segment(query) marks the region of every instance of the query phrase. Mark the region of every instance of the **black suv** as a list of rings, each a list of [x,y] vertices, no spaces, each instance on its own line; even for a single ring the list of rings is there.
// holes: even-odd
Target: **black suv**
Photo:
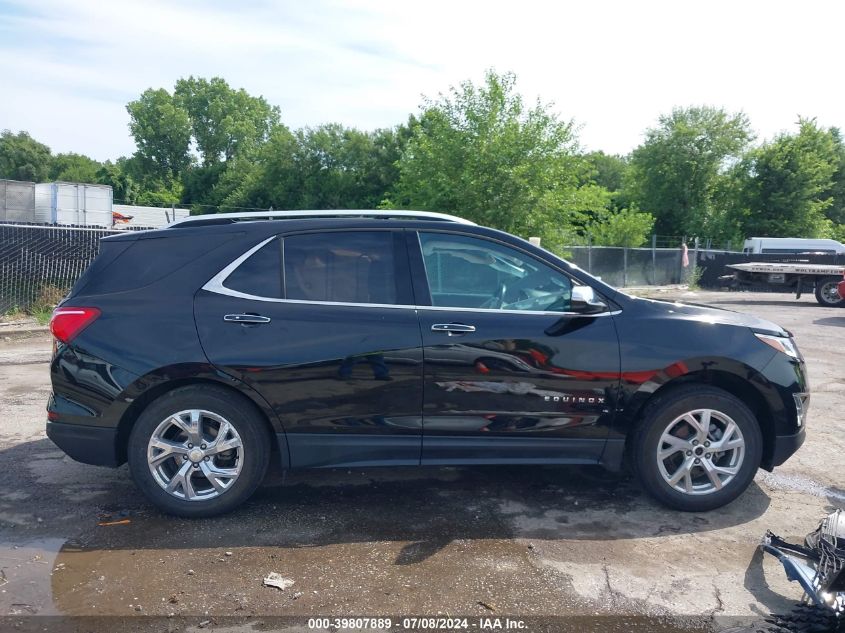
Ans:
[[[713,509],[733,500],[750,484],[758,467],[770,469],[783,463],[803,442],[808,389],[803,360],[790,334],[775,324],[736,312],[630,297],[523,239],[439,213],[349,211],[197,216],[160,230],[127,233],[103,239],[100,254],[55,311],[51,324],[56,343],[51,369],[53,392],[48,405],[47,435],[72,458],[91,464],[117,466],[127,461],[136,484],[161,510],[183,516],[207,516],[230,510],[247,499],[261,482],[272,457],[285,468],[482,464],[600,464],[615,471],[627,460],[648,492],[670,507],[693,511]]]

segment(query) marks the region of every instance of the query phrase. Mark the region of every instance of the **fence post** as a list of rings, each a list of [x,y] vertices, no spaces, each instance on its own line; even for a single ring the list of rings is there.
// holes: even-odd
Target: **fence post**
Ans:
[[[656,239],[656,234],[652,234],[652,277],[651,284],[656,286]]]
[[[587,256],[587,272],[592,274],[592,235],[587,235],[588,243],[587,247],[588,249]]]
[[[623,287],[627,287],[628,283],[628,270],[627,272],[628,264],[628,248],[626,245],[623,249]]]
[[[692,262],[691,267],[691,277],[694,281],[696,279],[696,275],[698,263],[699,243],[699,239],[700,238],[696,237],[694,243],[694,250]]]

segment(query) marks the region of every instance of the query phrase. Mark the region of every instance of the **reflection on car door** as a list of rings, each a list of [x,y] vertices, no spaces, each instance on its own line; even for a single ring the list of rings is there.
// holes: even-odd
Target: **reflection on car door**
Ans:
[[[421,443],[422,365],[421,337],[410,291],[406,250],[402,232],[357,230],[290,235],[272,239],[248,256],[230,275],[213,279],[195,297],[195,313],[202,344],[212,364],[256,389],[274,409],[285,429],[292,467],[419,463]]]
[[[479,237],[448,232],[424,231],[409,241],[424,349],[423,464],[503,462],[593,463],[600,459],[613,415],[614,398],[619,384],[619,349],[612,315],[584,316],[568,313],[572,282],[567,275],[511,246]]]

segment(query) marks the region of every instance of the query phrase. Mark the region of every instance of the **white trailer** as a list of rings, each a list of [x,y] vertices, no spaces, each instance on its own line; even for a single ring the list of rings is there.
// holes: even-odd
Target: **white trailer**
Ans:
[[[178,220],[187,219],[190,215],[190,209],[171,207],[155,207],[132,205],[125,205],[113,204],[113,211],[114,229],[143,228],[159,228]]]
[[[35,185],[35,222],[47,224],[58,224],[88,226],[96,226],[108,228],[112,227],[112,188],[106,185],[60,182],[40,183]]]
[[[743,252],[751,254],[789,254],[810,253],[845,254],[845,245],[835,240],[831,239],[785,238],[774,238],[752,237],[744,241]]]
[[[737,286],[745,286],[761,283],[779,287],[796,292],[796,298],[800,298],[804,282],[813,283],[815,296],[819,304],[830,307],[845,307],[845,298],[840,296],[837,287],[845,275],[845,265],[825,265],[802,263],[752,263],[730,264],[726,267],[735,270],[732,276]]]

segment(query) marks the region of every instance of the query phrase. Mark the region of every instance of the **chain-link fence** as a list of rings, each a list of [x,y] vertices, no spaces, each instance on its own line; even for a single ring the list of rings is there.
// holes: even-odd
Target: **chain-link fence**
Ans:
[[[564,258],[611,285],[619,287],[675,284],[687,282],[692,274],[693,253],[689,252],[688,259],[689,265],[685,267],[683,263],[683,256],[680,248],[637,248],[577,246],[564,248],[560,253]]]
[[[99,239],[116,232],[112,230],[62,226],[0,224],[0,314],[21,310],[48,309],[60,299],[93,260],[99,251]]]

